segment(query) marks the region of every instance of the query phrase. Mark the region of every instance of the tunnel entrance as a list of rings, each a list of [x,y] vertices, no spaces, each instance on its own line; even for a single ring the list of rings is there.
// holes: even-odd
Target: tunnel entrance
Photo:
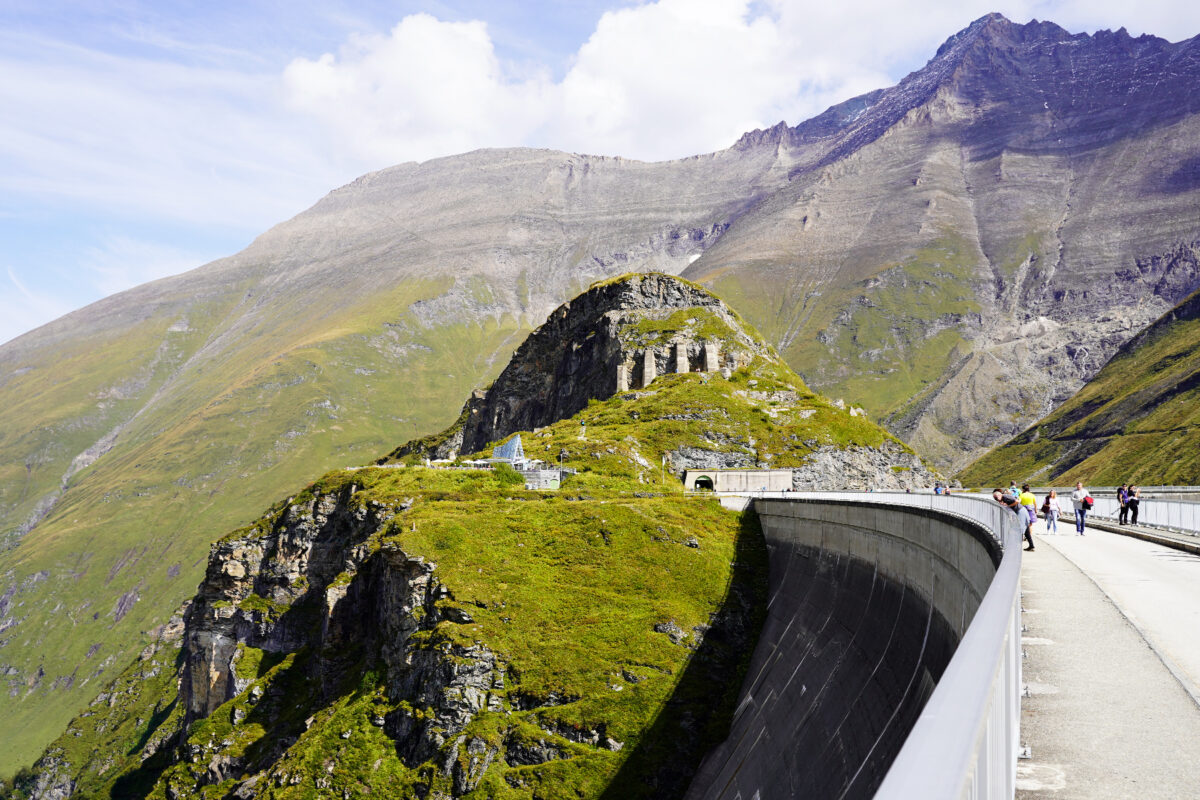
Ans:
[[[706,476],[702,476],[697,478],[694,485],[694,490],[713,491],[714,489],[713,478]]]

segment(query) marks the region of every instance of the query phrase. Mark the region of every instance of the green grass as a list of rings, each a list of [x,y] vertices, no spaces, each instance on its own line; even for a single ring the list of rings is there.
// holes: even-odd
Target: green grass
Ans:
[[[453,591],[453,604],[470,612],[470,624],[443,623],[413,636],[411,647],[438,650],[481,643],[501,657],[506,677],[503,710],[481,713],[464,732],[498,746],[506,741],[548,740],[566,759],[539,766],[493,766],[477,796],[512,797],[596,797],[615,784],[626,797],[646,796],[639,774],[663,757],[672,765],[692,764],[724,734],[751,647],[730,650],[728,644],[703,645],[696,629],[710,624],[735,593],[742,619],[765,601],[765,553],[757,527],[713,501],[674,494],[640,498],[597,487],[594,499],[528,492],[510,485],[494,472],[375,468],[331,473],[231,536],[251,538],[271,529],[287,507],[304,507],[321,494],[343,495],[353,483],[355,505],[409,506],[368,541],[370,550],[394,546],[437,563],[437,577]],[[221,797],[234,783],[193,788],[214,755],[242,758],[269,768],[263,796],[284,798],[403,793],[418,785],[446,790],[450,781],[432,764],[407,766],[397,757],[395,745],[374,721],[403,708],[418,716],[427,712],[391,695],[368,654],[330,701],[322,701],[309,672],[315,654],[307,650],[282,655],[240,645],[234,671],[250,685],[188,732],[187,745],[201,756],[170,763],[160,758],[142,765],[131,743],[179,728],[172,649],[152,662],[135,661],[116,682],[117,705],[76,719],[50,750],[79,769],[80,786],[98,796],[121,789],[129,797],[200,797]],[[601,730],[624,746],[619,750],[576,744],[554,731]],[[654,726],[685,715],[702,722],[695,736],[660,737]],[[671,621],[689,633],[681,645],[654,631],[654,624]],[[565,704],[523,710],[530,698],[570,698]],[[247,612],[276,611],[260,597],[238,605]],[[714,668],[723,679],[716,694],[705,678]],[[149,663],[160,668],[155,683],[142,680]],[[328,784],[318,788],[312,779],[328,775]],[[283,757],[268,755],[283,742]]]
[[[982,310],[974,296],[975,255],[964,238],[948,234],[901,262],[884,268],[874,275],[844,288],[828,290],[820,297],[792,346],[783,351],[789,363],[799,366],[810,381],[823,392],[862,406],[877,419],[904,412],[913,398],[938,381],[948,367],[970,352],[971,344],[959,334],[957,320]],[[832,338],[822,342],[817,336],[832,333]]]
[[[252,522],[252,514],[328,468],[370,461],[373,443],[424,418],[448,423],[451,409],[439,398],[455,390],[460,398],[500,367],[477,354],[515,346],[516,320],[421,330],[402,314],[397,326],[384,324],[390,308],[406,308],[414,297],[443,287],[416,285],[379,297],[370,314],[296,317],[295,329],[248,340],[243,361],[210,359],[192,365],[158,396],[152,410],[131,421],[113,452],[78,476],[46,522],[4,558],[16,579],[44,570],[50,577],[19,596],[24,621],[9,632],[3,655],[21,671],[13,687],[40,666],[47,673],[42,684],[0,697],[0,711],[25,734],[5,755],[0,774],[28,761],[144,645],[144,636],[189,594],[203,571],[209,542],[228,530],[235,539],[267,530],[289,506],[349,483],[367,484],[358,501],[419,498],[391,537],[436,561],[457,595],[483,602],[475,630],[518,666],[522,686],[532,693],[575,691],[582,700],[554,711],[562,724],[580,725],[603,718],[609,729],[637,742],[678,687],[688,655],[663,649],[662,634],[636,636],[652,618],[677,619],[686,629],[702,623],[727,591],[734,572],[729,554],[745,534],[734,516],[686,498],[662,461],[683,446],[742,453],[755,464],[798,467],[820,445],[878,445],[890,436],[865,419],[851,416],[810,391],[790,369],[766,356],[724,378],[718,374],[664,375],[647,391],[593,402],[577,416],[525,435],[527,453],[577,470],[558,494],[530,493],[494,472],[385,469],[330,473]],[[582,785],[640,771],[622,756],[595,754],[596,769],[554,764],[532,782],[548,792],[545,775],[563,769]],[[264,680],[300,680],[305,663],[277,663],[250,649],[241,650],[238,674]],[[611,702],[597,700],[621,658],[655,673]],[[251,595],[237,603],[237,612],[268,622],[290,610]],[[491,613],[493,601],[521,610],[524,628]],[[699,328],[716,324],[701,313],[673,321]],[[428,645],[455,641],[462,631],[440,629]],[[395,369],[384,351],[404,347],[403,369]],[[117,620],[116,597],[138,597]],[[679,543],[693,534],[702,542],[698,552]],[[189,780],[176,766],[161,780]],[[668,329],[655,323],[643,333],[657,337]],[[792,399],[782,403],[767,392],[787,392]],[[267,748],[239,738],[232,746]],[[357,689],[366,698],[376,690],[365,683]]]
[[[177,313],[165,313],[117,334],[63,352],[53,372],[39,365],[0,386],[5,422],[0,429],[0,530],[10,530],[27,517],[37,499],[54,490],[72,458],[122,421],[128,422],[111,452],[75,476],[51,514],[16,547],[0,554],[0,591],[45,571],[48,577],[18,594],[21,623],[4,633],[0,661],[20,671],[0,684],[0,717],[24,734],[0,752],[0,775],[30,762],[137,647],[143,635],[192,593],[201,576],[209,543],[289,490],[332,468],[371,461],[393,444],[451,423],[457,400],[498,372],[526,329],[512,318],[424,328],[406,310],[413,301],[445,292],[450,283],[404,282],[332,313],[298,304],[278,311],[277,324],[196,357],[202,345],[232,323],[227,317],[246,287],[188,310],[191,333],[165,333]],[[128,400],[105,400],[105,387],[124,384],[145,370],[148,383]],[[119,622],[113,613],[119,597],[130,592],[140,598]],[[101,644],[99,658],[84,658],[94,644]],[[162,355],[151,371],[148,366],[163,341]],[[46,677],[32,684],[39,667]]]

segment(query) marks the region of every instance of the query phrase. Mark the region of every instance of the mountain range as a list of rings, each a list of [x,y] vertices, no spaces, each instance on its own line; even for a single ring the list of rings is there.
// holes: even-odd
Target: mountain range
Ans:
[[[649,163],[539,150],[490,150],[381,170],[334,191],[308,211],[268,231],[238,255],[100,301],[0,346],[0,719],[28,733],[0,759],[0,773],[29,762],[188,595],[202,575],[209,542],[328,469],[368,463],[402,442],[440,430],[453,421],[462,398],[495,378],[522,337],[559,304],[598,280],[629,271],[662,270],[711,287],[768,340],[812,388],[862,407],[941,469],[956,470],[1035,423],[1078,391],[1125,342],[1200,287],[1200,43],[1108,32],[1074,35],[1051,23],[1017,24],[990,14],[949,39],[926,65],[897,84],[847,101],[808,121],[748,133],[727,150],[670,162]]]

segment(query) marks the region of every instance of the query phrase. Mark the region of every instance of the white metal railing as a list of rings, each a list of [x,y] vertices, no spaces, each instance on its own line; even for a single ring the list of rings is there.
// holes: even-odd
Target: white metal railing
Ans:
[[[776,499],[841,500],[925,508],[966,519],[986,530],[1003,547],[1002,559],[985,595],[947,667],[876,794],[878,800],[947,799],[991,800],[1014,797],[1019,740],[1021,668],[1019,583],[1022,529],[1016,514],[987,497],[960,495],[830,492],[757,492],[738,495]]]
[[[1185,501],[1142,498],[1139,502],[1138,524],[1153,527],[1200,535],[1200,503]],[[1108,520],[1118,520],[1120,507],[1115,497],[1097,497],[1093,494],[1094,506],[1089,515]]]
[[[1139,502],[1138,525],[1146,526],[1196,535],[1200,535],[1200,501],[1172,499],[1162,499],[1150,496],[1154,493],[1167,494],[1195,494],[1195,487],[1140,487],[1141,497]],[[1088,515],[1105,520],[1118,520],[1120,507],[1115,495],[1115,489],[1108,487],[1089,487],[1095,505]],[[1050,487],[1057,491],[1066,516],[1070,518],[1072,511],[1069,497],[1075,487]],[[1033,490],[1040,500],[1045,496],[1049,489],[1040,487]]]

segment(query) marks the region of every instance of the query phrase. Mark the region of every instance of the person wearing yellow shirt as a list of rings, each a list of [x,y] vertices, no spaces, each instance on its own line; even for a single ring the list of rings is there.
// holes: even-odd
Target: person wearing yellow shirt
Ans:
[[[1028,544],[1025,550],[1032,551],[1035,549],[1031,531],[1033,524],[1036,520],[1037,516],[1036,507],[1036,496],[1031,492],[1029,484],[1023,484],[1021,493],[1018,496],[1018,501],[1021,506],[1021,510],[1025,517],[1025,529],[1024,536]]]

